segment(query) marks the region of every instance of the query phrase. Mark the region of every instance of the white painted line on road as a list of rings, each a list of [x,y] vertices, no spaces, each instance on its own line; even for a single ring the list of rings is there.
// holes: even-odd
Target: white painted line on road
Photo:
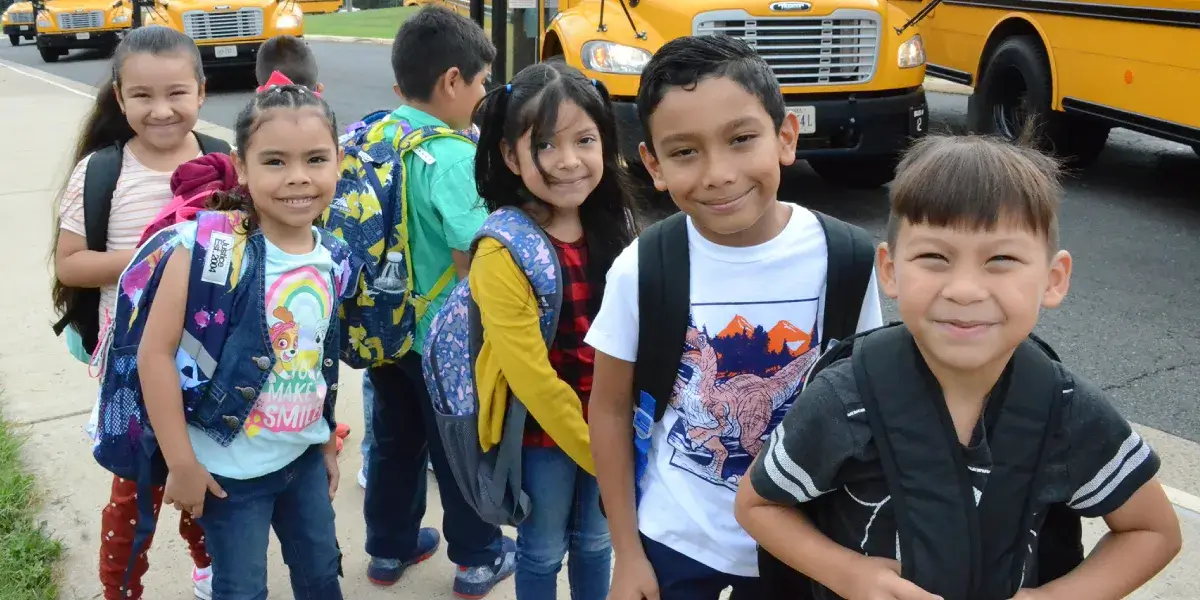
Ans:
[[[1200,514],[1200,498],[1192,494],[1164,485],[1163,488],[1169,500],[1175,505],[1193,512]]]
[[[20,74],[62,89],[75,94],[88,98],[94,98],[94,95],[88,94],[63,84],[15,67],[10,64],[4,62],[0,62],[0,68],[6,68]]]

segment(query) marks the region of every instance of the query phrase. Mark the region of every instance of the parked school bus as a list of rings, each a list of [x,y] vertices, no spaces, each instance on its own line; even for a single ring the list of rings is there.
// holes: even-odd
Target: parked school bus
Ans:
[[[1028,116],[1032,118],[1044,148],[1055,151],[1074,166],[1083,167],[1095,161],[1105,145],[1111,127],[1121,127],[1191,146],[1200,155],[1200,0],[944,0],[921,23],[931,75],[973,86],[968,118],[971,130],[1016,138]],[[906,9],[922,5],[912,0],[893,0]]]
[[[36,9],[36,44],[41,57],[47,63],[55,62],[71,50],[86,49],[100,49],[104,55],[110,54],[117,46],[124,31],[130,29],[131,0],[38,0],[32,4]]]
[[[265,40],[276,35],[303,36],[303,13],[299,2],[291,0],[157,0],[143,12],[143,24],[148,25],[157,24],[171,27],[186,34],[194,40],[199,48],[205,70],[215,69],[229,69],[254,70],[259,47]]]
[[[755,0],[507,0],[509,68],[502,78],[537,60],[560,60],[605,83],[610,92],[619,121],[622,153],[629,162],[638,162],[637,146],[644,138],[634,104],[641,72],[651,55],[667,41],[683,36],[723,34],[740,38],[755,48],[775,72],[789,110],[799,117],[801,132],[796,156],[807,160],[819,175],[836,184],[859,188],[879,187],[892,179],[897,156],[914,138],[925,134],[928,122],[924,88],[925,58],[923,39],[905,10],[884,0],[824,0],[820,2]],[[492,5],[502,6],[499,0],[473,0],[484,5],[482,11],[490,16]],[[495,42],[498,31],[486,23]],[[418,0],[422,4],[445,0]]]
[[[342,8],[344,4],[343,0],[298,0],[303,13],[307,15],[312,14],[324,14],[337,12]]]
[[[30,2],[16,2],[7,7],[0,18],[3,35],[7,36],[12,46],[19,46],[22,40],[31,41],[35,39],[33,6]]]

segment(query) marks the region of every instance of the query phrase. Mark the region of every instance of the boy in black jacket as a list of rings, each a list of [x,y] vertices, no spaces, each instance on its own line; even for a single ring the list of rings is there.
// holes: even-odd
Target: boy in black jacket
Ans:
[[[1098,388],[1066,371],[1046,345],[1030,335],[1042,308],[1057,308],[1068,291],[1072,257],[1058,248],[1057,209],[1061,193],[1053,161],[1033,151],[983,138],[930,138],[918,142],[906,157],[893,184],[887,242],[878,247],[877,266],[881,287],[898,305],[903,323],[858,336],[821,360],[802,393],[751,468],[749,485],[740,486],[736,507],[737,519],[766,551],[812,579],[816,598],[927,600],[1123,599],[1165,567],[1182,545],[1175,512],[1155,478],[1159,459]],[[1063,505],[1081,517],[1103,517],[1111,531],[1081,566],[1048,583],[1037,572],[1038,534],[1046,513]]]

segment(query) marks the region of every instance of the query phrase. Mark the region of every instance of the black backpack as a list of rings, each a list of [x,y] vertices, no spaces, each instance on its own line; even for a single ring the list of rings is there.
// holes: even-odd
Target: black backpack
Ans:
[[[905,491],[912,485],[917,472],[898,468],[895,442],[911,452],[915,445],[930,448],[937,446],[936,428],[927,435],[913,434],[919,427],[910,422],[893,435],[882,423],[881,411],[909,419],[936,419],[925,406],[915,402],[881,404],[876,397],[882,389],[905,398],[917,398],[904,379],[914,369],[903,362],[912,360],[917,351],[904,325],[895,323],[848,337],[822,355],[808,375],[809,380],[826,367],[841,360],[854,360],[855,377],[875,436],[895,511],[925,510],[924,514],[944,514],[955,532],[964,526],[968,535],[935,535],[938,540],[955,539],[960,551],[949,550],[936,565],[925,565],[916,578],[939,583],[971,575],[957,584],[961,587],[976,586],[974,597],[985,598],[1008,591],[997,589],[1020,579],[1026,584],[1043,584],[1066,574],[1083,562],[1082,520],[1061,503],[1049,506],[1036,536],[1037,555],[1033,570],[1025,577],[1022,562],[1002,560],[1019,544],[1009,544],[1007,536],[1035,527],[1028,503],[1042,482],[1043,469],[1025,468],[1045,461],[1050,439],[1038,426],[1043,422],[1050,432],[1061,419],[1061,395],[1051,402],[1043,400],[1043,389],[1061,390],[1074,387],[1056,352],[1045,342],[1033,334],[1014,354],[1014,367],[1024,376],[1012,375],[1005,402],[989,404],[987,413],[993,418],[1011,404],[1017,418],[999,422],[1010,431],[1023,431],[1029,435],[1006,436],[993,450],[1017,459],[1018,485],[1005,487],[1003,478],[997,481],[996,497],[984,495],[985,506],[1003,506],[998,514],[993,507],[987,519],[959,521],[955,511],[937,509],[937,501],[955,493],[942,489],[949,473],[935,470],[940,461],[924,460],[922,476],[937,472],[939,485],[923,489],[916,500]],[[807,600],[813,598],[819,585],[759,548],[759,570],[764,600]],[[919,548],[918,556],[939,556],[928,544],[911,546],[916,523],[905,514],[897,514],[899,543],[903,556],[911,556]],[[824,522],[825,496],[799,506],[809,520],[818,524]],[[858,362],[855,352],[872,335],[871,358]],[[906,578],[911,578],[919,566],[909,561],[902,561]],[[1012,466],[998,458],[993,475]],[[871,380],[872,363],[886,385]],[[981,568],[995,560],[1001,566],[998,572]],[[966,561],[961,565],[944,564],[955,560]],[[929,519],[920,522],[928,527]]]
[[[635,389],[648,392],[657,402],[654,420],[661,420],[670,398],[683,352],[690,313],[690,264],[685,213],[676,213],[649,227],[641,235],[638,242],[639,338],[634,377]],[[874,265],[875,246],[872,236],[864,229],[813,210],[825,233],[828,265],[822,332],[824,349],[830,348],[830,341],[845,339],[855,334],[863,299],[870,282]]]
[[[88,251],[107,252],[108,228],[113,196],[122,171],[124,143],[120,142],[97,150],[88,161],[83,189],[84,221]],[[69,326],[75,329],[81,337],[84,349],[90,354],[97,348],[100,325],[99,310],[101,294],[99,288],[76,288],[58,322],[53,325],[53,331],[57,337]],[[231,146],[223,140],[194,131],[203,154],[231,153]]]

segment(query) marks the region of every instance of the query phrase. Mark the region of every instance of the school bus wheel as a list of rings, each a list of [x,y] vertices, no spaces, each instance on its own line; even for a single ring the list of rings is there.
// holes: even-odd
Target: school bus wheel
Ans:
[[[39,53],[44,62],[49,63],[55,63],[65,52],[53,48],[38,46]]]
[[[1105,145],[1111,127],[1106,124],[1052,110],[1053,84],[1048,57],[1040,39],[1033,35],[1012,35],[996,44],[988,56],[977,86],[968,103],[968,128],[975,132],[996,135],[1012,141],[1029,139],[1042,150],[1056,154],[1070,167],[1083,168],[1095,162]]]
[[[18,34],[12,34],[8,36],[11,44],[14,47],[20,46],[21,38]]]
[[[850,189],[868,190],[883,186],[893,179],[897,160],[896,156],[886,155],[882,156],[831,158],[817,157],[808,159],[809,166],[824,180],[832,184]]]

